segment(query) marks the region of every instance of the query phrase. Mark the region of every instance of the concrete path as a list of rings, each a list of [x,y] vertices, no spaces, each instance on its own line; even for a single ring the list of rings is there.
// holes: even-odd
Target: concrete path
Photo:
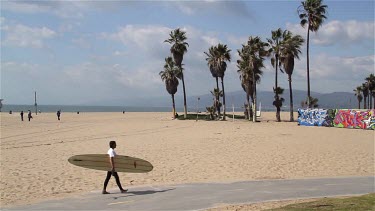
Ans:
[[[283,180],[272,180],[250,181],[227,183],[202,183],[160,186],[131,187],[128,193],[122,194],[117,190],[111,190],[111,194],[103,195],[98,191],[74,197],[57,200],[47,201],[35,204],[3,210],[199,210],[226,204],[232,204],[249,203],[269,201],[334,196],[364,194],[374,192],[374,181],[375,177],[340,177],[338,178],[326,178]]]

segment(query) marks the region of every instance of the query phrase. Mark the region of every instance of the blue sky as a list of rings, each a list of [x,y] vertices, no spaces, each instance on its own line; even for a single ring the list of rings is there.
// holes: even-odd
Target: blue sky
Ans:
[[[33,104],[33,92],[38,91],[39,104],[90,104],[108,101],[124,102],[123,105],[131,105],[134,98],[164,97],[169,98],[164,85],[158,74],[162,69],[165,57],[170,55],[169,44],[163,42],[168,36],[170,31],[178,27],[186,31],[189,45],[188,51],[184,58],[186,87],[188,96],[206,95],[215,85],[215,81],[208,70],[204,53],[210,46],[219,43],[227,44],[232,51],[232,61],[228,66],[225,77],[226,92],[241,90],[236,64],[238,57],[237,52],[250,36],[260,36],[264,41],[271,36],[271,31],[278,28],[287,29],[306,38],[306,30],[300,26],[297,11],[301,1],[136,1],[1,1],[1,45],[1,96],[7,104]],[[339,91],[352,92],[370,73],[374,73],[374,1],[323,1],[328,7],[328,18],[319,31],[311,36],[310,64],[311,90],[324,93]],[[292,78],[294,89],[306,90],[306,49],[304,45],[302,54],[296,64]],[[272,91],[274,80],[274,72],[269,60],[265,60],[266,67],[258,90]],[[282,73],[279,77],[280,86],[288,88],[287,76]],[[177,96],[182,95],[182,86],[179,86]]]

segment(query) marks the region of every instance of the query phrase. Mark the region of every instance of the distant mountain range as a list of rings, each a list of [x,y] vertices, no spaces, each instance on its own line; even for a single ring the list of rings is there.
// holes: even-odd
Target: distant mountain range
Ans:
[[[355,93],[343,92],[335,92],[326,94],[315,92],[311,92],[311,95],[319,100],[319,108],[358,108],[358,102],[354,94]],[[171,97],[167,95],[159,97],[133,99],[127,102],[126,101],[118,102],[107,102],[106,104],[118,105],[135,106],[165,107],[171,107]],[[200,98],[199,105],[200,110],[205,110],[205,107],[213,105],[213,97],[210,93],[205,95],[195,96],[188,96],[187,99],[188,110],[195,111],[198,105],[198,97]],[[232,103],[237,110],[241,110],[246,100],[246,96],[244,91],[235,91],[226,93],[226,106],[228,110],[232,109]],[[262,104],[262,110],[275,110],[275,107],[272,105],[273,101],[274,93],[270,91],[258,91],[257,96],[257,102]],[[306,100],[307,92],[299,90],[293,90],[294,108],[300,108],[302,100]],[[282,96],[285,100],[283,104],[283,110],[289,110],[289,90],[286,88]],[[183,108],[183,97],[181,93],[179,93],[175,98],[177,108]],[[361,104],[363,106],[363,100]]]

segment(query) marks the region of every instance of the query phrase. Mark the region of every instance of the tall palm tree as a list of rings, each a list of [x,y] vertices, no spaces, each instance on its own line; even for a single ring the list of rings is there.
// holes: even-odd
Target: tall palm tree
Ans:
[[[359,87],[355,87],[357,88],[353,90],[355,92],[355,96],[357,96],[358,104],[358,109],[360,109],[360,104],[363,98],[361,92],[362,92],[362,88],[361,86],[357,86]]]
[[[370,99],[369,98],[370,104],[369,109],[370,107],[370,109],[375,107],[375,76],[374,74],[370,74],[369,76],[365,78],[365,79],[368,84],[369,91],[369,95]],[[372,97],[372,101],[371,99]]]
[[[248,117],[250,121],[251,119],[251,113],[252,113],[251,109],[251,104],[255,104],[254,103],[254,84],[253,71],[255,71],[254,75],[255,77],[255,83],[260,83],[261,77],[263,73],[263,71],[262,70],[258,68],[254,70],[254,69],[250,68],[248,52],[249,52],[248,48],[251,48],[247,45],[241,45],[243,46],[241,50],[238,50],[238,55],[239,53],[240,58],[237,62],[238,71],[237,71],[240,75],[239,77],[241,81],[241,85],[246,94],[246,101],[248,108],[246,109],[248,113]],[[255,66],[260,66],[263,64],[258,64]],[[252,102],[250,105],[250,96],[251,98],[251,102]]]
[[[187,52],[187,47],[189,46],[187,42],[185,42],[187,38],[186,36],[186,32],[183,31],[178,28],[170,32],[170,38],[164,41],[165,42],[172,44],[170,51],[172,53],[175,64],[182,70],[182,63],[184,54]],[[187,111],[186,94],[184,78],[183,70],[180,77],[182,81],[183,85],[184,101],[184,117],[186,120],[187,116]]]
[[[247,117],[250,121],[251,119],[250,101],[250,97],[251,97],[253,102],[253,81],[251,69],[250,69],[248,64],[249,64],[245,48],[248,46],[242,45],[243,46],[241,50],[237,50],[238,54],[239,54],[240,58],[237,62],[238,71],[237,72],[241,75],[239,76],[241,83],[241,85],[246,94],[246,100],[247,104],[246,105],[248,106],[246,110],[248,113]]]
[[[217,46],[212,46],[209,48],[209,52],[204,52],[207,56],[206,60],[211,72],[212,76],[216,78],[217,88],[218,90],[218,78],[222,79],[221,80],[223,95],[223,119],[224,121],[226,117],[225,98],[224,79],[225,73],[227,66],[226,62],[231,60],[230,50],[228,49],[227,45],[224,45],[219,43]],[[219,114],[220,116],[220,110],[219,112],[218,110]]]
[[[176,116],[175,101],[174,96],[177,91],[177,88],[179,84],[178,77],[178,76],[182,74],[182,71],[180,67],[176,66],[172,58],[168,56],[165,60],[164,71],[162,71],[158,74],[161,76],[162,81],[164,81],[166,86],[166,89],[168,92],[172,97],[172,104],[173,120]]]
[[[224,79],[225,73],[227,66],[226,62],[230,62],[231,58],[230,52],[231,50],[225,45],[219,43],[216,48],[217,52],[217,74],[221,81],[223,96],[223,120],[227,119],[226,118],[225,94],[224,83]]]
[[[275,84],[274,89],[278,87],[278,68],[279,62],[280,50],[281,44],[283,40],[282,38],[283,32],[281,28],[278,29],[274,31],[271,31],[272,36],[271,39],[266,38],[270,46],[269,52],[271,57],[271,64],[275,69]]]
[[[306,0],[303,2],[300,3],[302,4],[298,7],[297,11],[301,20],[300,24],[303,28],[307,25],[308,25],[307,32],[307,83],[308,95],[307,100],[309,108],[310,106],[310,85],[309,52],[309,43],[310,31],[315,32],[317,32],[323,23],[326,18],[325,14],[326,14],[327,5],[323,5],[323,0]]]
[[[363,83],[362,85],[362,89],[364,104],[364,109],[367,109],[367,98],[369,94],[369,88],[367,83]]]
[[[278,88],[278,73],[279,69],[282,73],[282,68],[277,68],[281,65],[280,62],[280,49],[283,42],[286,37],[284,36],[288,34],[280,28],[274,31],[271,31],[271,39],[267,39],[268,43],[270,46],[269,53],[271,57],[271,64],[275,69],[275,86],[273,87],[274,95],[275,93],[274,100],[279,99],[278,93],[276,91]],[[277,108],[276,117],[277,121],[280,122],[280,108],[283,105],[278,103],[274,105],[276,105],[281,106]]]
[[[247,93],[247,99],[248,97],[248,91],[252,91],[250,87],[249,89],[249,85],[252,85],[253,106],[253,122],[256,122],[256,101],[257,97],[256,92],[256,84],[259,80],[257,82],[257,76],[261,75],[261,70],[264,66],[263,61],[264,61],[264,57],[268,55],[268,54],[265,48],[269,45],[262,41],[258,36],[254,37],[250,36],[248,41],[246,45],[243,45],[243,48],[239,52],[241,59],[237,61],[240,73],[241,83],[244,89]]]
[[[304,41],[304,39],[299,35],[292,36],[294,35],[289,31],[287,31],[288,37],[283,43],[281,47],[280,54],[280,60],[284,68],[284,70],[287,74],[288,76],[290,100],[290,121],[292,122],[294,121],[293,110],[293,102],[292,83],[292,79],[291,77],[293,73],[294,67],[294,60],[295,58],[299,59],[299,55],[302,51],[300,49]]]
[[[218,80],[218,73],[217,62],[216,60],[218,51],[216,50],[216,46],[211,46],[209,49],[208,54],[207,52],[203,52],[205,53],[207,57],[206,60],[210,70],[211,74],[216,80],[216,89],[220,90],[219,89]],[[220,115],[220,110],[221,109],[217,110],[219,117]],[[218,98],[215,99],[218,101],[220,101],[220,99]]]

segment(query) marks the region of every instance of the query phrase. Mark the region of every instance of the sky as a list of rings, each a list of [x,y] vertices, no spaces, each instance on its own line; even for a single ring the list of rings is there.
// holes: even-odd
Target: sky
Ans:
[[[1,96],[4,104],[34,104],[34,91],[38,93],[38,103],[46,105],[102,105],[106,102],[124,102],[120,105],[131,105],[134,100],[169,96],[159,75],[162,70],[166,57],[170,56],[170,44],[165,42],[172,30],[179,28],[186,32],[189,47],[183,61],[187,96],[197,96],[207,94],[216,86],[215,80],[209,72],[204,53],[211,46],[219,43],[226,44],[231,50],[231,60],[225,73],[225,92],[242,91],[236,62],[239,57],[237,52],[250,36],[259,36],[264,41],[271,36],[271,31],[279,28],[306,37],[307,29],[300,26],[297,9],[301,1],[214,1],[210,0],[202,1],[8,1],[0,0]],[[344,91],[354,93],[353,89],[364,82],[364,78],[374,72],[374,1],[323,1],[328,7],[327,18],[319,30],[310,35],[310,65],[311,91],[325,93]],[[300,60],[296,60],[294,72],[292,78],[293,89],[307,90],[306,65],[306,42],[300,56]],[[275,73],[268,58],[265,62],[264,73],[257,90],[272,91]],[[288,88],[287,74],[279,74],[279,87]],[[182,82],[176,96],[182,96]]]

